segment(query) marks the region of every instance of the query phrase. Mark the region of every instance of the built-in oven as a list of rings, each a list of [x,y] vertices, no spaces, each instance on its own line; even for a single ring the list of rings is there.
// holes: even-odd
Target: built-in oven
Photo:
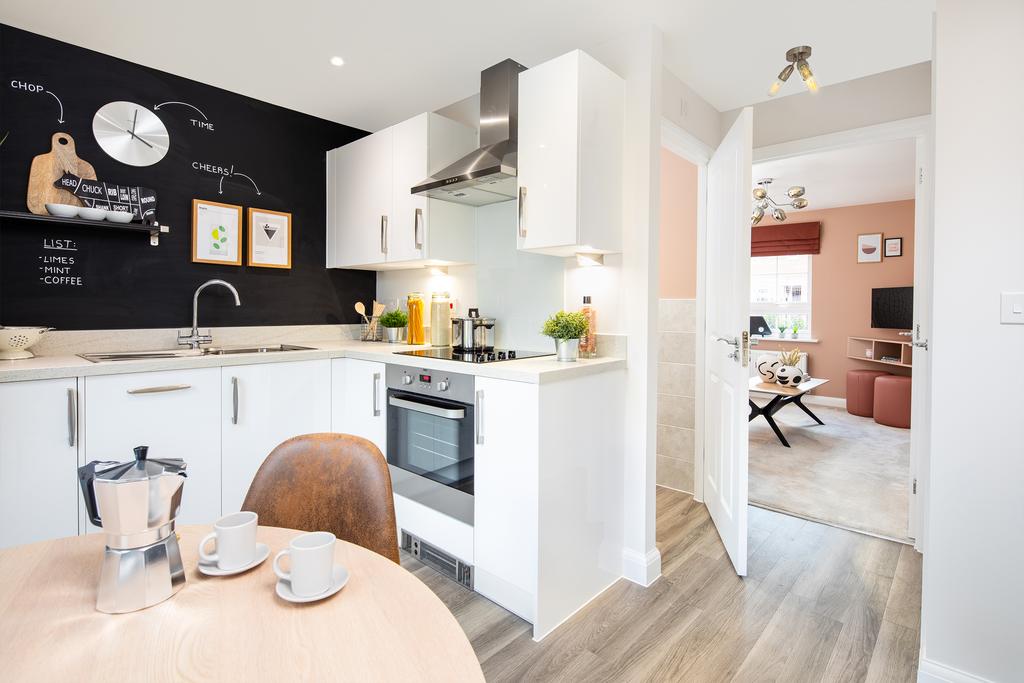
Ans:
[[[387,390],[387,460],[393,471],[399,470],[398,483],[409,481],[405,473],[420,479],[413,483],[419,492],[434,491],[436,496],[451,498],[451,493],[457,493],[472,500],[474,480],[475,421],[474,395],[475,383],[472,375],[392,365],[386,368]],[[411,487],[396,485],[396,489]]]

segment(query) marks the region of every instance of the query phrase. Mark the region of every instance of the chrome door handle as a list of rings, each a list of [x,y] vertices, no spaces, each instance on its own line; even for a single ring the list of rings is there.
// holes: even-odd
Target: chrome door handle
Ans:
[[[231,377],[232,387],[232,424],[238,425],[239,415],[239,381],[237,377]]]
[[[922,341],[916,341],[912,342],[912,346],[926,350],[928,349],[928,340]]]
[[[517,229],[519,237],[525,238],[528,233],[524,224],[524,210],[527,193],[527,188],[524,186],[520,186],[518,190],[518,210]]]
[[[451,409],[441,408],[413,401],[389,396],[388,405],[447,419],[463,419],[465,416],[465,410],[461,408],[457,409]]]
[[[387,225],[387,215],[381,215],[380,220],[380,250],[382,254],[387,254],[387,243],[386,239]]]
[[[485,442],[483,426],[483,415],[484,393],[483,389],[475,392],[474,419],[475,443],[481,446]]]
[[[67,406],[68,436],[68,443],[69,447],[75,447],[77,439],[77,390],[70,387],[67,391]]]
[[[381,376],[379,372],[373,374],[372,401],[372,414],[375,418],[381,415],[381,411],[379,407],[379,387]]]
[[[148,387],[127,390],[128,395],[139,395],[159,393],[165,393],[185,390],[191,388],[191,385],[187,384],[179,384],[175,385],[168,385]]]
[[[414,214],[414,241],[416,249],[422,249],[423,247],[422,225],[423,213],[421,208],[416,208]]]
[[[726,337],[719,336],[715,338],[717,341],[722,342],[739,349],[740,343],[739,338],[735,337],[730,338]]]
[[[912,341],[912,346],[926,350],[928,349],[928,340],[921,340],[920,325],[918,322],[915,326],[914,333],[915,341]]]

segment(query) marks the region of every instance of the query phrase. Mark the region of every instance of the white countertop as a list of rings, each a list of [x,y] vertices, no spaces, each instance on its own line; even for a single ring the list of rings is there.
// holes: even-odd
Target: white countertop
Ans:
[[[553,356],[480,364],[397,355],[399,352],[429,347],[387,343],[340,340],[331,342],[293,343],[312,348],[306,351],[197,356],[193,357],[100,362],[94,363],[74,355],[39,356],[21,360],[0,360],[0,382],[6,382],[212,367],[220,367],[264,363],[336,358],[355,358],[433,370],[440,370],[529,383],[547,383],[626,367],[626,360],[619,358],[580,359],[576,362],[559,362]]]

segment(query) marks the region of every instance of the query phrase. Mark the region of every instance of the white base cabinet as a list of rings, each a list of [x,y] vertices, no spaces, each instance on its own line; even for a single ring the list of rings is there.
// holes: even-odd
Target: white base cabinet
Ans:
[[[518,169],[517,181],[519,194],[518,249],[562,257],[579,253],[613,253],[622,251],[622,152],[624,104],[624,80],[581,50],[576,50],[525,71],[519,76]]]
[[[330,431],[363,437],[375,444],[386,457],[387,437],[385,363],[346,358],[332,360],[331,376],[333,388],[332,393],[333,401]]]
[[[304,434],[328,432],[331,427],[331,360],[320,360],[271,363],[225,367],[221,369],[221,449],[223,482],[222,513],[226,514],[240,510],[249,487],[259,467],[274,448],[287,439]]]
[[[475,210],[471,207],[410,194],[412,187],[440,169],[476,149],[476,132],[469,127],[437,114],[424,113],[327,153],[327,267],[375,270],[399,269],[473,262],[475,255]]]
[[[221,515],[220,368],[206,368],[85,377],[84,461],[130,461],[136,446],[147,445],[150,458],[180,458],[187,463],[187,475],[178,522],[182,524],[210,523]]]
[[[0,521],[0,548],[73,535],[78,533],[78,401],[77,380],[73,378],[6,383],[0,385]]]

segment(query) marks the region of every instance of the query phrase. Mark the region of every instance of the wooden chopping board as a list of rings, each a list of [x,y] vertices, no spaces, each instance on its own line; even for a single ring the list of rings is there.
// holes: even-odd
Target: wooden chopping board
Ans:
[[[69,191],[57,188],[53,184],[66,172],[72,173],[80,177],[93,180],[97,179],[92,165],[77,156],[73,138],[66,133],[58,132],[53,134],[51,141],[51,150],[34,158],[31,164],[27,196],[27,205],[30,212],[35,214],[48,215],[44,204],[49,203],[69,204],[82,207],[82,202]]]

